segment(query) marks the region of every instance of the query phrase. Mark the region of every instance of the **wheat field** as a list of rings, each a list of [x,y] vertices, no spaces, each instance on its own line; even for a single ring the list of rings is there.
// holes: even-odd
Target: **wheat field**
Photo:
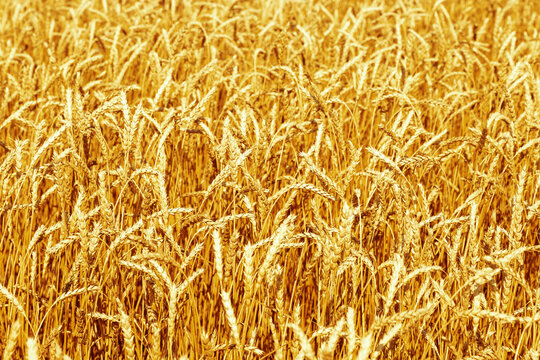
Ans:
[[[395,0],[336,1],[324,0],[229,1],[3,0],[0,6],[0,348],[1,359],[322,359],[540,359],[540,1]]]

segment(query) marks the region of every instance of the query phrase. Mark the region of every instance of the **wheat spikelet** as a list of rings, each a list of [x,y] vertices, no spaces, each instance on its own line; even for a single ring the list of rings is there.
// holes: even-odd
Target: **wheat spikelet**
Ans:
[[[324,121],[319,121],[318,126],[316,138],[314,146],[314,162],[316,166],[319,162],[319,157],[322,143],[323,137],[325,133],[325,125]]]
[[[315,166],[312,162],[307,154],[301,153],[300,155],[306,163],[309,169],[315,174],[317,178],[329,188],[336,193],[341,197],[343,196],[343,192],[342,191],[333,180],[329,177],[322,171]]]
[[[223,306],[225,310],[226,317],[230,328],[233,335],[233,338],[238,347],[241,344],[240,335],[236,318],[232,305],[229,292],[222,290],[221,295]]]
[[[353,357],[356,346],[356,328],[355,313],[353,308],[349,307],[348,306],[346,315],[347,335],[347,354],[348,358],[352,359]]]
[[[384,307],[384,314],[387,315],[389,311],[394,298],[396,292],[398,288],[398,283],[400,279],[402,271],[404,271],[404,265],[402,257],[398,254],[395,254],[393,265],[392,276],[390,280],[388,290]]]
[[[138,262],[142,262],[154,260],[160,262],[166,263],[172,265],[176,267],[180,267],[182,265],[172,257],[169,255],[163,254],[159,252],[146,252],[146,251],[142,254],[131,257],[131,260],[136,263]]]
[[[477,216],[478,210],[478,201],[473,201],[471,205],[470,219],[469,228],[468,239],[468,243],[471,244],[471,255],[475,258],[479,256],[479,242],[477,238],[478,224],[478,220]]]
[[[285,307],[285,298],[284,300],[285,293],[282,285],[283,281],[281,272],[278,276],[278,282],[276,285],[278,288],[276,296],[277,321],[278,328],[281,330],[281,337],[283,337],[286,326],[287,321],[286,316],[287,311]]]
[[[126,359],[133,360],[135,359],[135,350],[133,329],[132,328],[130,319],[126,312],[122,303],[118,298],[116,302],[117,303],[120,319],[120,325],[124,339]]]
[[[303,190],[311,192],[335,202],[335,197],[325,191],[318,188],[312,184],[306,183],[296,183],[298,184],[293,184],[286,187],[280,190],[272,196],[268,198],[268,202],[272,203],[276,201],[284,194],[291,190]]]
[[[113,322],[119,322],[120,320],[119,316],[113,316],[102,313],[96,312],[91,313],[85,314],[89,317],[93,317],[91,318],[98,319]]]
[[[291,215],[282,223],[272,237],[272,243],[261,266],[258,274],[256,280],[257,287],[260,286],[264,277],[267,273],[271,266],[274,259],[278,252],[281,241],[286,238],[288,233],[292,232],[292,227],[296,217],[293,215]]]
[[[237,221],[235,220],[243,219],[247,219],[252,220],[253,218],[253,214],[249,213],[245,213],[241,214],[238,214],[228,215],[221,218],[215,221],[208,221],[207,223],[209,227],[215,228],[219,229],[224,227],[227,223]]]
[[[17,320],[11,324],[8,337],[7,336],[7,341],[4,349],[2,358],[8,360],[6,359],[11,359],[15,350],[19,336],[22,325],[21,320],[18,316]]]
[[[162,358],[161,347],[161,341],[160,330],[157,324],[153,322],[150,326],[151,336],[151,341],[150,358],[153,360],[159,360]]]
[[[511,222],[510,229],[510,241],[513,248],[518,248],[521,240],[522,235],[521,226],[522,228],[523,213],[524,209],[523,202],[523,193],[525,185],[527,178],[527,165],[522,170],[519,175],[518,186],[517,191],[514,198],[513,205]]]
[[[190,264],[191,264],[204,248],[204,243],[201,242],[196,245],[195,246],[192,250],[187,257],[186,256],[179,267],[179,270],[182,271]]]
[[[26,344],[27,346],[27,357],[25,357],[29,360],[39,360],[40,356],[39,355],[39,345],[36,339],[31,337],[29,337]]]
[[[380,329],[384,327],[392,324],[409,322],[413,322],[423,318],[427,316],[432,313],[437,303],[428,303],[428,305],[422,308],[415,310],[409,310],[398,313],[389,317],[383,318],[377,322],[372,326],[373,330]]]
[[[246,299],[250,299],[252,292],[252,284],[254,284],[254,280],[255,278],[253,265],[254,259],[254,251],[256,247],[253,245],[245,245],[243,254],[244,264],[244,272],[243,270],[244,278],[243,276],[244,289],[246,289]]]
[[[212,234],[213,244],[214,247],[215,263],[216,272],[219,280],[222,284],[223,280],[223,261],[222,257],[221,240],[219,232],[215,229]]]
[[[520,317],[504,313],[497,312],[488,310],[476,310],[463,310],[459,312],[459,316],[470,318],[488,319],[492,321],[497,321],[504,324],[529,324],[534,323],[540,320],[540,315],[536,314],[534,315],[536,316]]]
[[[173,283],[169,275],[166,271],[157,261],[151,259],[150,264],[155,268],[155,272],[164,283],[169,291],[173,288]]]
[[[278,226],[283,223],[288,213],[290,213],[291,208],[298,194],[298,190],[293,190],[293,191],[289,196],[283,207],[279,210],[275,217],[274,222],[274,226]]]
[[[368,359],[371,352],[370,349],[371,349],[371,345],[373,341],[373,336],[371,332],[369,332],[366,336],[362,338],[361,342],[361,346],[357,356],[356,360],[366,360]]]
[[[231,276],[233,276],[234,269],[236,258],[239,242],[239,235],[236,231],[231,237],[230,235],[229,243],[226,255],[224,267],[224,277],[230,280]]]
[[[25,311],[22,305],[16,297],[6,288],[2,285],[0,283],[0,294],[2,294],[4,298],[10,302],[17,310],[20,314],[27,318],[26,312]]]
[[[36,101],[27,101],[18,109],[9,116],[0,126],[0,130],[5,127],[9,125],[12,122],[16,120],[20,120],[21,119],[23,114],[30,108],[38,104],[37,103]]]
[[[61,296],[55,301],[59,302],[71,297],[76,296],[83,294],[100,290],[100,286],[88,286],[88,287],[71,290],[67,292],[62,293]]]
[[[64,124],[51,136],[46,140],[36,152],[31,161],[29,168],[32,169],[36,164],[38,160],[41,156],[50,146],[54,144],[57,139],[65,132],[68,126]]]

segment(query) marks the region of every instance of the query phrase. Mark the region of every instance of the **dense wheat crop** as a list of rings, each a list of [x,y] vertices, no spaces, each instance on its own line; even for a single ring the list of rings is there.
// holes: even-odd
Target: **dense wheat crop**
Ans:
[[[536,1],[432,1],[428,0],[376,1],[282,0],[222,1],[3,0],[0,8],[0,353],[3,359],[361,359],[540,359],[540,35],[540,4]]]

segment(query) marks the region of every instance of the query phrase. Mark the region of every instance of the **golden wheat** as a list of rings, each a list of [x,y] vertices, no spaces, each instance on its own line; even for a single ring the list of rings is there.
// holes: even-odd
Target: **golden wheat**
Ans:
[[[536,359],[540,351],[538,332],[540,289],[540,151],[539,8],[537,1],[295,1],[239,1],[30,0],[4,3],[0,19],[0,351],[4,358],[51,359],[258,359],[495,358]]]

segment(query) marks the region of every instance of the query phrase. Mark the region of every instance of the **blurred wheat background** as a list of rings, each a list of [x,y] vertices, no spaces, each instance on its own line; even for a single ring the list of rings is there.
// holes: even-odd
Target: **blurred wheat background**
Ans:
[[[536,1],[436,1],[426,0],[376,1],[285,0],[221,1],[3,0],[0,15],[0,348],[3,359],[388,359],[539,359],[540,353],[540,119],[540,3]]]

